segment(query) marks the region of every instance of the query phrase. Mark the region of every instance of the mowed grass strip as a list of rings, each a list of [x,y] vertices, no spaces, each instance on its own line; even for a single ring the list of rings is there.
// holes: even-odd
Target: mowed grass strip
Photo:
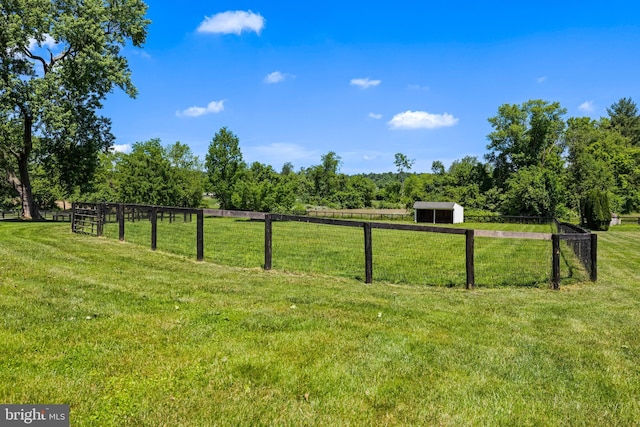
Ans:
[[[222,266],[160,252],[115,240],[70,234],[68,225],[37,223],[0,223],[0,401],[7,403],[70,403],[73,426],[347,425],[634,425],[640,417],[640,348],[639,233],[600,234],[600,282],[574,284],[557,292],[536,288],[454,289],[384,284],[365,285],[356,280]]]
[[[373,277],[375,281],[453,287],[466,285],[465,258],[465,237],[461,235],[374,229],[372,233],[373,247]],[[364,236],[362,228],[292,222],[273,222],[273,268],[282,271],[320,274],[364,280]],[[475,248],[476,282],[478,287],[519,286],[549,287],[551,275],[551,242],[545,241],[477,237]],[[264,222],[225,218],[205,218],[205,260],[221,264],[240,267],[259,268],[264,265]],[[157,246],[159,250],[196,258],[196,224],[179,219],[174,222],[158,221]],[[454,225],[463,228],[551,233],[551,225],[487,224],[466,223]],[[125,241],[149,247],[151,229],[149,220],[125,224]],[[562,279],[574,282],[588,278],[571,252],[563,250]],[[104,232],[108,237],[118,238],[118,224],[108,224]]]

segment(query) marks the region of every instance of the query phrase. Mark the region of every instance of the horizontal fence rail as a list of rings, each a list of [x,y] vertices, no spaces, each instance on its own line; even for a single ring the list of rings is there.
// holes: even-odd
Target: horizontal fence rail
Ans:
[[[55,221],[56,222],[70,222],[72,210],[39,210],[42,219]],[[0,210],[0,220],[12,220],[21,218],[22,214],[22,210],[17,209],[15,210]]]
[[[294,222],[342,227],[361,228],[364,253],[364,273],[365,283],[372,283],[374,275],[372,229],[430,233],[437,233],[464,236],[466,289],[475,288],[475,241],[477,237],[488,238],[551,241],[552,251],[550,282],[553,289],[559,289],[560,279],[560,268],[561,240],[571,247],[578,258],[589,272],[591,280],[597,280],[597,236],[579,227],[553,220],[559,233],[512,232],[491,230],[477,230],[449,227],[329,218],[304,215],[272,214],[267,213],[213,209],[200,209],[146,205],[101,203],[75,203],[71,214],[72,232],[83,232],[101,236],[105,222],[118,223],[118,236],[121,241],[125,240],[126,223],[144,220],[151,222],[151,250],[157,250],[158,220],[162,221],[166,217],[171,222],[181,215],[185,222],[191,221],[193,214],[197,217],[196,236],[196,256],[199,261],[204,260],[204,217],[221,217],[253,220],[264,222],[264,270],[271,270],[273,265],[273,222]]]
[[[397,213],[375,212],[355,212],[340,210],[336,211],[328,210],[309,210],[304,213],[304,215],[312,217],[339,218],[381,220],[412,220],[415,216],[411,213]]]
[[[493,215],[465,215],[464,220],[466,222],[493,223],[502,223],[525,224],[549,224],[553,222],[554,218],[552,217],[526,216]]]

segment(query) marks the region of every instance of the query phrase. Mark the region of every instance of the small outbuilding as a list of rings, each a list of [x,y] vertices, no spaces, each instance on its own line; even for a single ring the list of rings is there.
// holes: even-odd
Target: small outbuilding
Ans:
[[[415,222],[420,223],[445,224],[452,224],[464,222],[464,208],[456,203],[452,202],[415,202],[414,206],[415,216]]]

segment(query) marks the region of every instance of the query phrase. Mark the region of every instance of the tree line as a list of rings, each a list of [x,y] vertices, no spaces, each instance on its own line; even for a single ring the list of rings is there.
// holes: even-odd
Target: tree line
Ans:
[[[574,213],[583,219],[602,223],[612,211],[623,213],[640,212],[640,118],[635,102],[624,97],[607,109],[608,116],[595,120],[587,117],[568,117],[559,103],[537,100],[499,106],[496,116],[488,118],[492,128],[484,158],[466,156],[445,168],[441,161],[433,161],[431,173],[411,173],[414,161],[401,152],[395,155],[396,172],[347,176],[340,171],[341,159],[333,150],[321,156],[319,164],[296,171],[291,163],[285,163],[279,171],[258,161],[248,165],[243,160],[237,136],[227,128],[220,129],[213,138],[204,162],[194,156],[189,147],[178,142],[165,147],[159,139],[135,143],[130,154],[110,152],[114,142],[109,118],[99,115],[104,98],[118,87],[133,98],[136,94],[127,60],[121,50],[126,46],[141,47],[145,42],[150,21],[146,17],[147,5],[141,0],[95,2],[22,0],[0,2],[0,208],[20,207],[24,218],[40,218],[39,209],[51,206],[55,200],[96,200],[188,206],[200,206],[203,192],[214,194],[222,208],[267,211],[289,211],[306,204],[345,208],[411,206],[415,200],[455,201],[468,208],[519,215],[565,216]]]
[[[482,160],[472,156],[453,161],[447,169],[441,161],[434,161],[430,173],[411,173],[414,161],[401,152],[395,155],[396,172],[350,175],[341,173],[342,160],[333,150],[321,156],[319,164],[297,170],[287,161],[278,172],[272,166],[256,162],[248,164],[244,161],[238,136],[224,126],[213,137],[203,162],[187,146],[179,142],[164,147],[158,138],[134,144],[129,154],[106,151],[100,154],[92,176],[70,189],[60,183],[58,175],[50,175],[46,163],[35,161],[31,166],[35,199],[44,207],[61,198],[192,207],[201,206],[203,194],[209,193],[217,199],[221,208],[270,212],[288,212],[311,205],[338,208],[390,207],[411,207],[417,200],[454,201],[470,209],[514,215],[553,216],[567,217],[574,213],[585,220],[597,214],[607,218],[611,211],[622,213],[640,212],[640,118],[636,104],[629,98],[623,98],[607,109],[608,115],[597,120],[584,117],[565,118],[566,111],[559,103],[533,100],[518,104],[505,104],[499,107],[496,115],[488,119],[493,129],[488,136],[487,152]],[[4,186],[5,204],[17,195]],[[88,178],[89,172],[81,168],[80,174]]]
[[[488,119],[491,126],[485,158],[466,156],[445,168],[441,161],[433,161],[431,173],[411,173],[414,161],[401,152],[395,155],[396,172],[347,176],[340,171],[341,159],[333,150],[321,156],[319,164],[296,171],[291,163],[285,163],[280,171],[258,162],[247,165],[243,159],[237,136],[227,128],[220,129],[213,138],[204,162],[194,156],[189,147],[178,142],[165,147],[159,139],[136,143],[129,154],[110,152],[114,142],[109,118],[99,115],[104,98],[118,87],[133,98],[136,94],[127,60],[121,50],[126,46],[141,47],[145,42],[150,21],[146,17],[147,5],[141,0],[95,2],[22,0],[0,2],[0,208],[20,207],[24,218],[40,218],[39,209],[51,206],[55,200],[96,200],[188,206],[201,205],[203,192],[214,194],[223,208],[286,212],[306,204],[345,208],[411,206],[415,200],[455,201],[468,208],[519,215],[565,216],[573,213],[585,220],[604,222],[611,211],[623,213],[640,212],[640,118],[636,104],[629,98],[622,98],[607,109],[607,116],[596,120],[584,117],[568,117],[559,103],[537,100],[499,106],[497,114]]]

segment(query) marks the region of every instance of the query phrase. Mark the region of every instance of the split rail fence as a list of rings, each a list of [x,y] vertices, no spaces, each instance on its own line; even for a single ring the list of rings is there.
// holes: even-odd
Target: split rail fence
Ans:
[[[334,219],[292,215],[212,209],[199,209],[126,204],[88,203],[75,203],[73,207],[72,220],[72,231],[93,234],[101,237],[105,222],[118,222],[119,240],[125,241],[126,221],[149,220],[151,224],[151,250],[157,250],[157,227],[158,219],[167,216],[170,222],[178,215],[183,215],[185,221],[191,220],[193,215],[197,217],[196,238],[196,256],[199,261],[204,260],[204,217],[227,217],[259,220],[264,222],[264,270],[271,270],[273,263],[273,223],[280,221],[292,221],[341,227],[354,227],[363,229],[365,283],[372,283],[374,271],[372,229],[398,230],[414,232],[439,233],[464,236],[465,242],[466,289],[475,288],[475,237],[484,237],[518,239],[528,239],[550,241],[552,247],[551,272],[551,287],[558,290],[560,284],[561,250],[561,241],[565,241],[574,251],[593,281],[597,281],[597,235],[570,224],[555,222],[558,233],[513,232],[456,228]]]

